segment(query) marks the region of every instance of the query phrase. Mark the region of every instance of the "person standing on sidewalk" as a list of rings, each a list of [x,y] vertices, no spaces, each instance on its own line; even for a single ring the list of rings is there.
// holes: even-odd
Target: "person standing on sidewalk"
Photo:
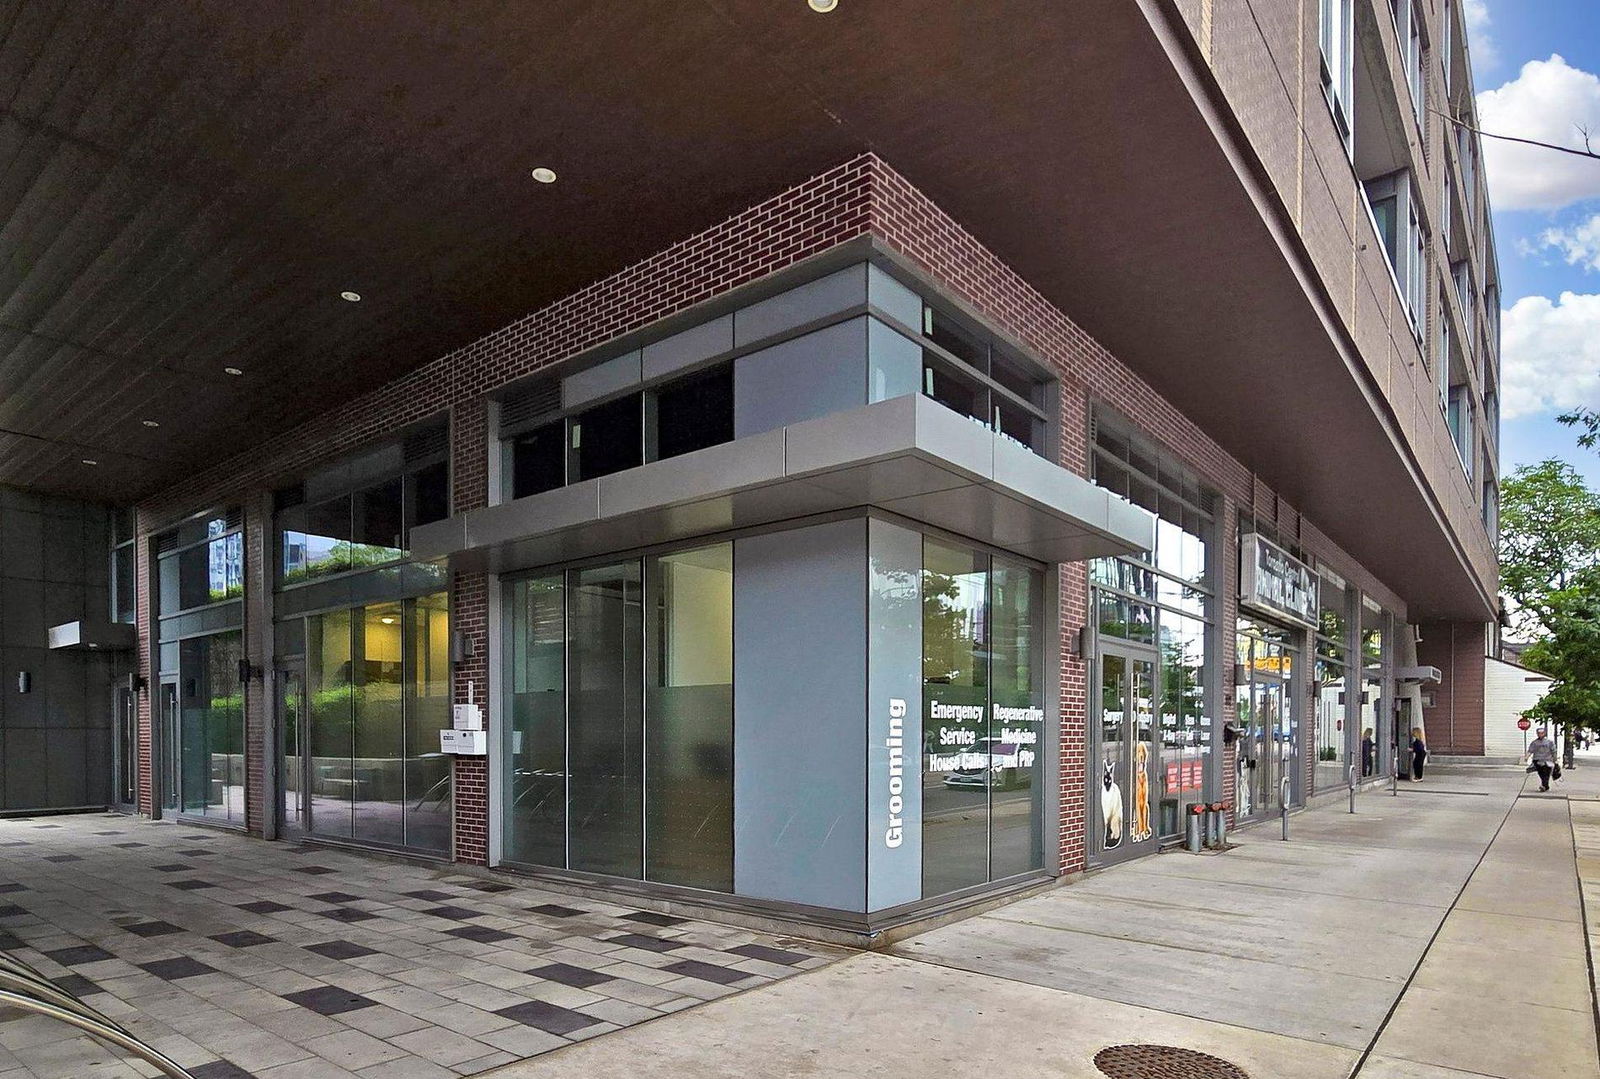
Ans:
[[[1538,727],[1536,740],[1529,744],[1527,758],[1537,772],[1541,782],[1540,791],[1548,792],[1552,773],[1556,760],[1554,743],[1548,736],[1547,727]]]
[[[1423,777],[1424,764],[1428,755],[1422,728],[1414,727],[1411,732],[1412,738],[1410,745],[1412,760],[1411,779],[1420,782]]]

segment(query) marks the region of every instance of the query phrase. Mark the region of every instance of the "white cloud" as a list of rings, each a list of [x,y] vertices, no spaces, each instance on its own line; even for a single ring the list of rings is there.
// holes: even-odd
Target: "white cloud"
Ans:
[[[1480,93],[1477,99],[1480,127],[1487,132],[1583,149],[1582,127],[1600,137],[1600,77],[1568,65],[1560,55],[1553,54],[1548,61],[1531,61],[1524,65],[1516,78],[1496,89]],[[1600,161],[1545,148],[1512,143],[1497,139],[1484,139],[1485,164],[1495,210],[1528,209],[1555,210],[1587,198],[1600,197]]]
[[[1491,17],[1486,0],[1464,0],[1462,11],[1473,65],[1476,71],[1486,71],[1493,68],[1498,62],[1498,53],[1495,41],[1489,31]]]
[[[1600,214],[1595,214],[1585,220],[1566,228],[1548,228],[1540,234],[1541,245],[1558,248],[1568,265],[1581,266],[1586,270],[1600,271]],[[1600,170],[1600,162],[1595,162],[1595,167]]]
[[[1555,303],[1543,296],[1523,297],[1502,315],[1503,377],[1502,417],[1508,420],[1539,413],[1561,411],[1581,406],[1600,407],[1600,295],[1563,292]]]

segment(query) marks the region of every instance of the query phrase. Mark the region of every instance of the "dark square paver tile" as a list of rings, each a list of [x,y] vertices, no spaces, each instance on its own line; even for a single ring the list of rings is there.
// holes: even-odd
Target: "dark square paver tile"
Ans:
[[[184,956],[137,965],[142,969],[160,978],[170,981],[216,972],[216,969],[187,956]]]
[[[154,870],[165,873],[180,872],[188,872],[193,871],[195,867],[187,863],[168,863],[170,864],[157,865],[152,867]]]
[[[57,987],[77,998],[81,999],[88,995],[105,991],[90,979],[78,974],[71,974],[51,980]]]
[[[119,829],[115,830],[107,830],[97,831],[92,834],[103,837],[123,834],[122,830]]]
[[[77,862],[83,859],[79,856],[70,854],[63,854],[59,855],[47,856],[44,860],[55,863]]]
[[[238,906],[238,909],[261,915],[288,911],[294,908],[269,900],[261,900]]]
[[[493,943],[514,938],[513,934],[481,926],[462,926],[444,931],[449,935],[481,943]]]
[[[745,972],[695,960],[683,960],[661,968],[668,972],[725,985],[729,985],[755,976]]]
[[[373,920],[378,916],[366,911],[350,907],[333,907],[328,909],[314,912],[328,918],[346,923]]]
[[[498,1010],[494,1014],[558,1035],[564,1035],[603,1021],[594,1017],[542,1001],[529,1001]]]
[[[589,912],[556,904],[541,904],[527,908],[527,912],[558,918],[567,918],[581,916]]]
[[[466,887],[485,893],[494,894],[513,890],[513,886],[503,883],[487,882],[475,882],[467,884]]]
[[[47,957],[64,966],[75,966],[114,958],[113,954],[95,945],[83,945],[42,953]]]
[[[345,940],[337,940],[318,944],[306,945],[305,949],[331,959],[342,960],[378,954],[375,950]]]
[[[794,965],[812,957],[805,954],[758,944],[747,944],[726,949],[729,954],[785,965]]]
[[[183,880],[167,882],[168,886],[183,890],[194,890],[217,887],[216,885],[208,881],[197,879],[187,879]]]
[[[309,875],[325,875],[335,873],[335,870],[327,867],[314,865],[312,866],[296,867],[294,871]]]
[[[193,1079],[255,1079],[254,1073],[249,1072],[226,1060],[218,1060],[207,1064],[194,1067],[188,1069]]]
[[[456,898],[455,894],[434,889],[424,889],[402,893],[407,897],[421,900],[436,901],[442,901]]]
[[[147,938],[186,932],[182,927],[160,920],[151,920],[121,926],[125,931]]]
[[[309,895],[308,898],[331,904],[344,904],[361,901],[362,897],[340,891],[331,891]]]
[[[640,911],[621,916],[623,920],[662,927],[670,927],[687,923],[687,919],[679,918],[656,912]]]
[[[685,946],[682,942],[675,941],[649,935],[633,933],[624,933],[604,939],[608,942],[655,952],[666,952]]]
[[[198,857],[211,856],[216,854],[214,850],[196,848],[194,849],[182,849],[175,852],[181,856],[192,857]]]
[[[14,893],[20,891],[28,890],[26,885],[19,883],[10,882],[6,883],[0,883],[0,894]]]
[[[356,993],[333,986],[324,986],[283,995],[284,999],[323,1015],[334,1015],[375,1005],[375,1001]]]
[[[234,948],[243,948],[276,942],[276,938],[252,931],[243,930],[214,935],[210,939]]]
[[[448,920],[463,921],[481,917],[487,917],[487,913],[477,911],[457,905],[446,904],[426,909],[422,913]]]
[[[26,908],[13,904],[0,904],[0,918],[12,917],[27,914]]]
[[[125,849],[140,848],[146,846],[143,842],[129,841],[113,844],[114,847]]]
[[[578,988],[586,988],[614,980],[613,976],[563,963],[553,963],[546,966],[530,969],[527,973],[562,984]]]

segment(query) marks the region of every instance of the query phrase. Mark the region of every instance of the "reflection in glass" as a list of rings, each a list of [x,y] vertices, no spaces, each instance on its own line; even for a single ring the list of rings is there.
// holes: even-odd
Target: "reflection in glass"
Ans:
[[[244,741],[242,692],[238,680],[238,663],[241,656],[241,635],[237,630],[181,641],[179,664],[179,721],[181,808],[185,812],[244,822]]]
[[[660,460],[730,441],[734,438],[733,365],[726,365],[713,370],[674,381],[654,393],[654,442],[652,460]]]
[[[568,575],[570,661],[569,742],[569,865],[574,869],[635,878],[642,876],[643,711],[641,570],[637,561],[619,565],[572,571]]]
[[[353,837],[363,841],[396,846],[404,844],[404,731],[402,717],[403,658],[402,639],[403,612],[401,603],[386,603],[357,609],[354,623],[356,656],[354,693],[353,756],[349,764],[349,786],[353,816]]]
[[[723,544],[650,559],[646,572],[649,594],[646,826],[646,876],[652,880],[727,892],[733,888],[733,714],[732,707],[733,609],[732,544]]]
[[[507,859],[533,865],[565,867],[567,830],[567,763],[565,645],[566,639],[564,578],[558,575],[515,581],[510,588],[508,679],[510,721],[506,728],[504,791],[508,792],[505,819],[505,851]]]
[[[988,557],[924,538],[923,611],[923,896],[929,897],[987,881],[988,868],[989,747],[986,600]]]
[[[283,672],[280,684],[280,721],[284,751],[284,762],[282,779],[283,795],[283,815],[286,828],[293,830],[304,829],[303,807],[304,739],[304,672],[299,669],[290,669]]]
[[[340,610],[309,617],[307,627],[306,674],[309,726],[305,742],[308,756],[306,781],[310,810],[310,828],[317,834],[347,838],[352,835],[353,723],[355,688],[352,679],[352,611]]]
[[[353,497],[353,540],[349,555],[350,567],[356,569],[385,564],[404,557],[403,534],[402,480],[397,478],[356,493]]]
[[[990,590],[993,644],[992,669],[992,704],[988,735],[991,761],[990,879],[997,879],[1043,867],[1042,831],[1043,797],[1044,696],[1042,657],[1044,629],[1041,575],[1036,571],[994,559]]]
[[[452,727],[450,684],[448,595],[440,593],[419,597],[411,604],[405,725],[405,842],[408,847],[444,852],[450,848],[452,810],[451,761],[440,749],[439,730]]]
[[[640,465],[642,461],[642,403],[640,394],[633,394],[595,407],[572,418],[568,423],[570,451],[568,481],[574,483],[607,475]]]

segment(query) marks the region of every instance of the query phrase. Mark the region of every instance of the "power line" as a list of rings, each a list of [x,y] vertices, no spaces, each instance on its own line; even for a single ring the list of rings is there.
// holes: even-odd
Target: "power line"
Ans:
[[[1600,154],[1588,149],[1578,149],[1530,139],[1486,132],[1442,111],[1430,107],[1428,111],[1445,119],[1449,122],[1484,137],[1535,146],[1600,161]],[[1585,138],[1587,143],[1587,132]]]

